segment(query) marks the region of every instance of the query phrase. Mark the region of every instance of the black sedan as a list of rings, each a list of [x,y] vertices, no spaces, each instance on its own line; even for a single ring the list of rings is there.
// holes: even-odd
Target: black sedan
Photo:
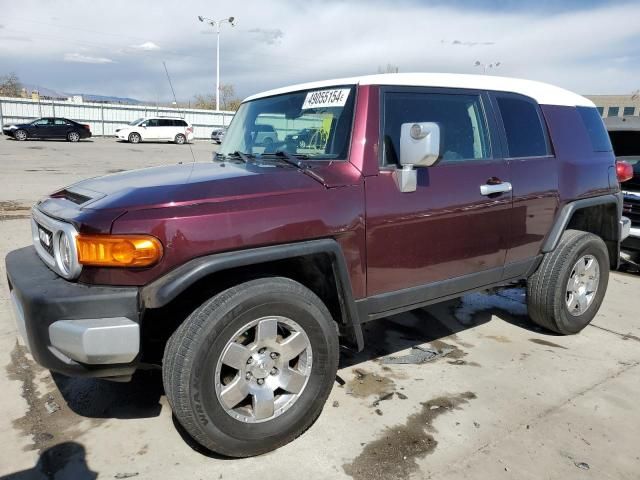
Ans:
[[[67,140],[71,142],[77,142],[81,139],[90,138],[92,135],[89,125],[81,124],[74,121],[63,118],[46,117],[35,120],[29,123],[15,124],[7,124],[2,127],[3,134],[14,138],[20,141],[31,139],[58,138]]]

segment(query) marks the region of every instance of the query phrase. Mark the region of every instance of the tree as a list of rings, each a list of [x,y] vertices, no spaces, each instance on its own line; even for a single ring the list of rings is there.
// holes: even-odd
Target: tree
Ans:
[[[11,73],[6,75],[0,76],[0,96],[11,97],[20,97],[21,89],[21,85],[19,79],[15,73]]]
[[[207,94],[196,94],[194,97],[195,102],[194,103],[194,107],[197,109],[204,109],[215,110],[215,95]]]
[[[398,73],[400,68],[396,65],[389,63],[385,66],[378,66],[378,72],[379,74],[386,73]]]
[[[229,111],[233,111],[237,110],[241,102],[242,101],[235,96],[235,87],[231,84],[220,84],[220,106],[221,110]],[[195,102],[195,108],[215,110],[215,94],[197,94],[194,96]]]

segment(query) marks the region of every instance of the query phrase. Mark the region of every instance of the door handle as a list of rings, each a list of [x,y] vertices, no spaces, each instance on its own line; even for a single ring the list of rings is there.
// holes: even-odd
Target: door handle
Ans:
[[[509,182],[501,182],[494,184],[486,184],[480,186],[480,193],[485,196],[500,193],[512,192],[512,184]]]

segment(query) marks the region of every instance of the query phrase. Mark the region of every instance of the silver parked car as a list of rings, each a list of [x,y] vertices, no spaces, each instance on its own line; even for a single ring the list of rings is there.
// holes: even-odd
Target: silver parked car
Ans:
[[[227,128],[223,127],[224,128],[214,129],[211,134],[211,138],[212,142],[219,144],[221,144],[224,138]]]

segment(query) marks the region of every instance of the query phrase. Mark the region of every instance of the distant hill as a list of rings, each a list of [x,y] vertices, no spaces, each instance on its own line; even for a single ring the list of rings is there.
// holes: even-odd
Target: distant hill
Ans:
[[[36,90],[44,97],[57,98],[67,98],[76,95],[82,96],[83,100],[86,102],[112,103],[127,104],[141,104],[142,102],[136,99],[125,97],[110,96],[82,93],[71,93],[59,91],[36,85],[30,84],[22,84],[23,87],[29,92]]]

